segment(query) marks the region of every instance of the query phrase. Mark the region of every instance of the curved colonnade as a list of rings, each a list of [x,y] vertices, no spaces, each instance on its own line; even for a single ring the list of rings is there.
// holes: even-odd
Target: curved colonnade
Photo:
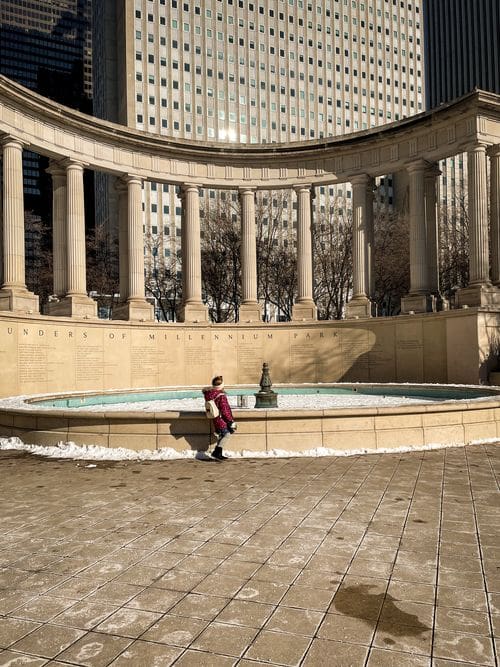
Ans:
[[[183,322],[207,322],[207,310],[201,295],[200,217],[199,188],[238,190],[242,206],[242,287],[241,322],[260,322],[261,316],[257,296],[254,194],[256,190],[294,189],[297,197],[297,258],[298,296],[292,317],[297,322],[312,322],[316,317],[313,290],[311,235],[311,198],[315,187],[350,181],[353,194],[353,294],[347,309],[347,317],[371,316],[373,223],[373,178],[406,169],[409,181],[410,256],[410,292],[403,300],[402,313],[432,311],[438,290],[437,185],[438,161],[462,152],[467,152],[470,284],[458,293],[458,306],[500,306],[500,96],[478,90],[452,104],[385,126],[338,138],[298,143],[242,146],[171,140],[89,117],[52,102],[0,76],[0,139],[3,157],[2,285],[0,291],[0,310],[21,313],[38,313],[38,297],[27,290],[25,280],[22,151],[28,150],[50,157],[53,188],[53,268],[55,301],[50,304],[48,315],[90,319],[96,316],[96,304],[87,296],[83,183],[84,168],[119,176],[120,304],[114,315],[119,320],[152,321],[152,307],[145,301],[141,187],[144,180],[180,186],[182,198]]]

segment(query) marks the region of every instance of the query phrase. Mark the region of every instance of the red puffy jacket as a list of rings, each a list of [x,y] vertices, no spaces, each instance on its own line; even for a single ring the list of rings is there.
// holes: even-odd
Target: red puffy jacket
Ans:
[[[202,390],[205,400],[214,400],[219,410],[219,416],[213,419],[214,432],[219,433],[226,429],[230,423],[234,421],[232,413],[227,396],[224,391],[216,387],[209,387]]]

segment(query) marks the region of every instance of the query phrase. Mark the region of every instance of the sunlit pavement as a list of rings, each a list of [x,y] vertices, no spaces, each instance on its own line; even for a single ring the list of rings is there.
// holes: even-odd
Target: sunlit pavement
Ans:
[[[500,496],[499,492],[500,444],[405,454],[212,462],[190,461],[96,463],[41,459],[20,452],[0,451],[0,665],[177,666],[275,665],[456,667],[463,664],[497,666],[500,643]]]

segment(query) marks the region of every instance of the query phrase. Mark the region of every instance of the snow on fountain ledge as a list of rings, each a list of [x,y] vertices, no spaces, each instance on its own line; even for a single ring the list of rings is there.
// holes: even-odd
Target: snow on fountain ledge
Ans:
[[[137,451],[124,448],[107,448],[90,445],[78,446],[72,442],[61,442],[56,446],[45,446],[24,444],[19,438],[0,438],[0,451],[13,450],[24,451],[31,454],[50,458],[92,461],[159,461],[185,459],[197,459],[200,453],[190,450],[179,452],[171,448],[165,448],[158,450],[147,450]],[[355,450],[351,449],[347,450],[319,447],[298,452],[275,449],[268,451],[251,451],[243,450],[239,452],[226,451],[227,455],[232,459],[258,458],[327,457],[342,457],[372,454],[395,454],[453,448],[464,447],[465,443],[442,444],[436,443],[422,446],[381,448],[376,450],[359,448]],[[499,443],[497,438],[471,441],[468,446]]]

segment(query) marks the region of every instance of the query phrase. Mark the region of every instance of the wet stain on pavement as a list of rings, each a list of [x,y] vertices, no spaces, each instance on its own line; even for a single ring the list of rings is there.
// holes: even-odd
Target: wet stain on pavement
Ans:
[[[417,636],[431,629],[430,627],[421,622],[417,616],[404,611],[397,606],[399,601],[387,594],[371,592],[374,587],[367,585],[344,586],[338,590],[333,602],[336,611],[344,615],[363,620],[369,625],[374,626],[383,605],[384,632],[393,636],[400,637]],[[385,643],[389,644],[393,641],[386,638]]]

